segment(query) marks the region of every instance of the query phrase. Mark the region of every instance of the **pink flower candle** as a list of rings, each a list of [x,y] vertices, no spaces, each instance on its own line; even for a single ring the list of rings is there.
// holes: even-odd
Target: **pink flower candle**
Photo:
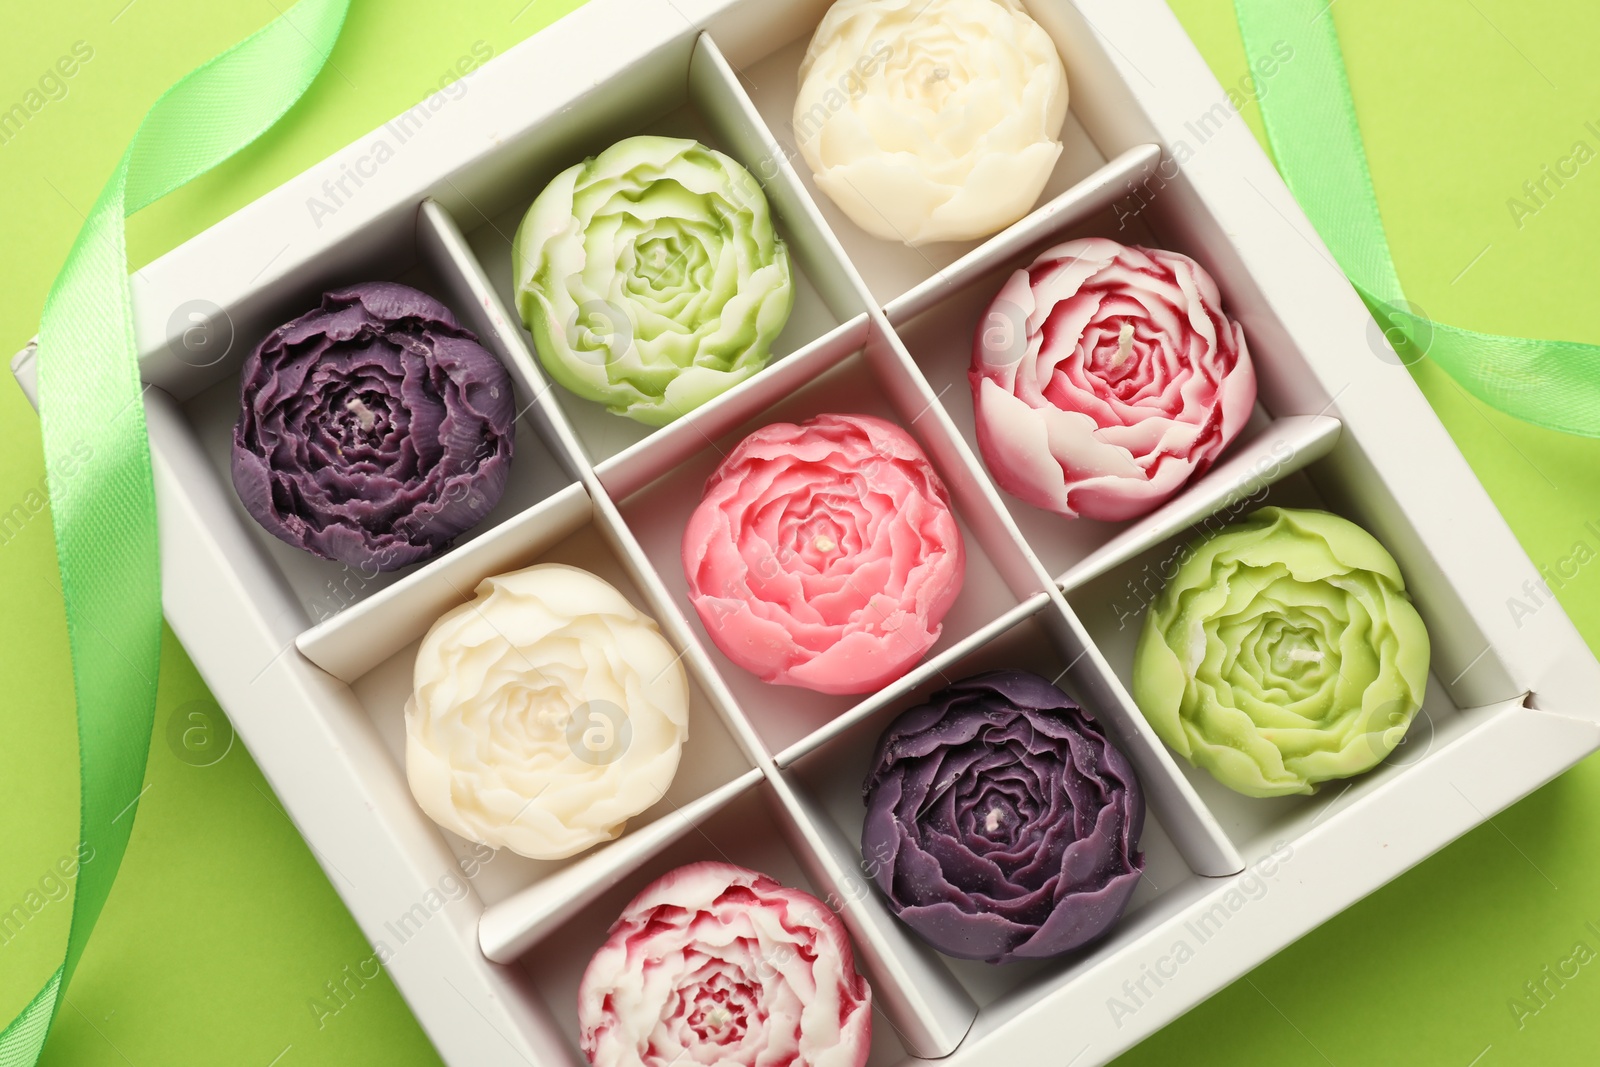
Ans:
[[[1151,511],[1208,468],[1249,419],[1256,395],[1255,377],[1241,328],[1223,313],[1216,283],[1202,267],[1184,255],[1097,238],[1071,241],[1045,251],[1030,267],[1015,272],[996,296],[977,327],[970,373],[978,440],[986,465],[1002,488],[1030,504],[1067,516],[1113,521],[1133,518]]]
[[[871,692],[901,676],[939,639],[941,621],[960,592],[965,564],[964,544],[944,486],[912,437],[893,423],[869,416],[826,414],[800,424],[771,424],[746,437],[715,471],[686,529],[681,551],[691,600],[712,640],[730,660],[768,682],[805,687],[832,695]]]
[[[736,1067],[863,1067],[871,1042],[871,990],[856,972],[851,944],[840,920],[813,896],[783,886],[767,876],[726,863],[702,862],[674,869],[647,887],[626,907],[586,969],[579,990],[580,1047],[593,1067],[661,1067],[715,1064]]]

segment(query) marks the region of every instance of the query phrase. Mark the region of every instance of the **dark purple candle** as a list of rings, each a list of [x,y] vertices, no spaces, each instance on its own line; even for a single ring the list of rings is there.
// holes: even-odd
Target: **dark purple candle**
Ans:
[[[867,812],[861,843],[866,866],[898,917],[938,950],[952,956],[998,963],[1055,956],[1082,946],[1106,933],[1123,911],[1138,882],[1144,859],[1136,849],[1144,818],[1143,794],[1128,760],[1071,698],[1041,677],[1019,670],[1000,670],[961,680],[900,715],[882,735],[865,790]]]
[[[512,452],[514,401],[508,372],[443,305],[420,291],[394,283],[363,283],[324,294],[320,307],[272,331],[246,359],[241,376],[241,416],[233,435],[232,478],[244,507],[269,533],[319,556],[365,570],[388,571],[432,557],[496,505],[505,487]]]

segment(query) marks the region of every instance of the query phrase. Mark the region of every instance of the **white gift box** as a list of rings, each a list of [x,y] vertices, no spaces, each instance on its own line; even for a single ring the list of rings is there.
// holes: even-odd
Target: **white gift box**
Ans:
[[[143,269],[133,287],[159,501],[166,615],[444,1059],[455,1067],[577,1064],[577,979],[622,904],[651,878],[684,861],[728,858],[814,892],[840,911],[876,997],[873,1065],[946,1057],[952,1065],[1104,1062],[1331,916],[1600,747],[1597,665],[1176,21],[1159,0],[1031,0],[1029,9],[1059,45],[1072,85],[1064,151],[1040,207],[986,242],[912,249],[867,236],[814,191],[789,127],[800,56],[826,4],[818,0],[596,0]],[[1128,697],[1135,628],[1176,543],[1268,502],[1330,508],[1372,531],[1397,557],[1434,643],[1428,698],[1403,746],[1376,771],[1309,796],[1262,801],[1235,794],[1171,756]],[[1111,936],[1081,954],[1044,963],[998,967],[946,959],[923,945],[886,910],[859,858],[860,789],[875,738],[892,716],[952,679],[1004,665],[1059,678],[1130,754],[1147,792],[1146,878]],[[692,679],[691,736],[674,786],[617,841],[558,864],[493,853],[439,830],[416,806],[404,781],[402,714],[417,640],[485,576],[540,561],[564,561],[599,573],[660,622]],[[500,506],[444,556],[396,576],[327,564],[273,539],[244,513],[227,474],[241,358],[260,337],[335,285],[384,277],[409,282],[443,299],[511,369],[522,407],[510,485]],[[966,372],[976,317],[1007,273],[1063,237],[1091,234],[1186,251],[1211,270],[1248,337],[1260,380],[1260,410],[1217,467],[1156,513],[1130,524],[1066,522],[998,492],[977,458]],[[859,699],[763,685],[717,652],[688,603],[678,555],[683,525],[721,451],[756,426],[828,411],[882,414],[914,433],[950,487],[970,552],[965,587],[929,657],[887,690]],[[510,238],[530,200],[556,172],[626,135],[645,132],[692,135],[737,157],[762,181],[798,268],[796,307],[768,370],[658,431],[615,417],[547,382],[511,306]],[[12,364],[31,390],[32,348]]]

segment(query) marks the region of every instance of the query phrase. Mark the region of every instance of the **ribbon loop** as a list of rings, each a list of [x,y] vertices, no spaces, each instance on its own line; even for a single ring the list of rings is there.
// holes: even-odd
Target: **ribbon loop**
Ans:
[[[1490,406],[1534,425],[1581,436],[1600,437],[1600,346],[1574,342],[1499,336],[1434,322],[1407,303],[1389,249],[1331,11],[1324,0],[1235,0],[1235,12],[1250,64],[1273,61],[1273,46],[1291,45],[1295,61],[1278,65],[1271,92],[1258,100],[1280,173],[1340,266],[1381,325],[1405,364],[1429,357],[1468,392]]]

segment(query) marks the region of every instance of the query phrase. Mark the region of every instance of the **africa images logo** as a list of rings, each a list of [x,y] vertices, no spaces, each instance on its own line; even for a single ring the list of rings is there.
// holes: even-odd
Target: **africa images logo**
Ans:
[[[70,91],[69,81],[95,56],[94,48],[82,39],[71,45],[70,52],[61,56],[39,76],[35,83],[14,103],[0,111],[0,146],[8,145],[19,136],[25,126],[53,102],[64,100]]]
[[[1166,983],[1176,978],[1181,968],[1197,956],[1200,949],[1217,937],[1236,915],[1254,902],[1263,899],[1294,854],[1292,846],[1279,841],[1270,853],[1253,863],[1222,893],[1212,898],[1208,907],[1193,913],[1183,926],[1183,934],[1155,958],[1139,964],[1137,975],[1124,981],[1118,991],[1106,999],[1106,1006],[1117,1028],[1153,1000]]]

